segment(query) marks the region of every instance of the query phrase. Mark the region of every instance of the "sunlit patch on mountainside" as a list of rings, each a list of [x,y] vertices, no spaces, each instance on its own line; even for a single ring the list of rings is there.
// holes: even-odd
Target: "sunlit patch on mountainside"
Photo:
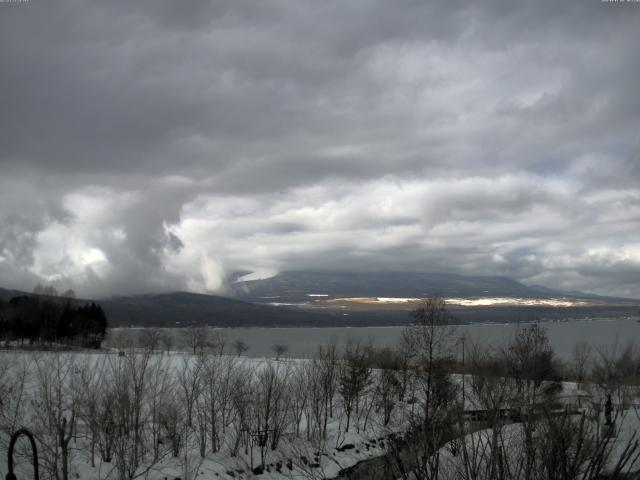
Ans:
[[[498,307],[502,306],[509,307],[526,307],[531,306],[556,307],[560,308],[569,307],[583,307],[603,304],[601,301],[593,300],[567,298],[563,297],[555,298],[532,298],[510,297],[491,297],[459,298],[453,297],[451,298],[446,298],[446,303],[453,306],[470,307]],[[405,306],[408,308],[413,308],[421,302],[421,298],[403,297],[342,297],[323,300],[315,300],[316,303],[325,302],[330,305],[357,305],[378,306],[382,307],[389,306]]]
[[[498,297],[496,298],[473,298],[469,299],[463,298],[450,298],[446,300],[448,304],[467,306],[539,306],[560,307],[587,306],[597,304],[597,302],[583,300],[563,298],[548,298],[544,299],[536,298],[510,298]]]

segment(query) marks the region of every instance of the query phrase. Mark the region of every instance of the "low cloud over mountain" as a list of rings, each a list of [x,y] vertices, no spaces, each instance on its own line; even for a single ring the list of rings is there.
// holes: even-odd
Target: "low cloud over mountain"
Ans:
[[[90,297],[178,290],[228,292],[227,275],[241,269],[265,276],[282,270],[432,271],[509,276],[527,284],[640,298],[640,144],[638,140],[640,4],[629,2],[484,2],[465,5],[455,2],[290,2],[286,0],[197,2],[154,1],[85,3],[74,0],[0,3],[0,285],[29,290],[40,281]]]

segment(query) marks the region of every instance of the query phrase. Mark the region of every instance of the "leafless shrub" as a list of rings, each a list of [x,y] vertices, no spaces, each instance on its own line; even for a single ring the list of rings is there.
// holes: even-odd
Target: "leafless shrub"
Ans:
[[[287,345],[281,344],[274,344],[272,347],[273,353],[274,351],[276,361],[278,360],[288,352],[289,348]]]
[[[369,347],[351,339],[347,344],[345,348],[340,366],[338,381],[338,391],[342,400],[342,405],[345,417],[345,431],[349,431],[351,425],[352,413],[358,415],[362,398],[365,391],[370,386],[371,376],[371,371],[370,362],[368,361]]]
[[[139,345],[144,349],[154,352],[158,350],[162,339],[162,334],[160,330],[155,328],[148,328],[142,330],[139,335],[138,340]]]
[[[241,356],[249,350],[247,343],[240,339],[237,339],[237,340],[233,342],[232,347],[234,351],[238,357]]]
[[[40,441],[41,458],[47,473],[52,477],[68,480],[70,475],[71,455],[70,443],[74,436],[80,408],[79,370],[76,365],[75,356],[71,354],[34,355],[36,370],[36,379],[35,408],[33,409],[36,433]]]
[[[209,329],[205,326],[189,326],[181,330],[182,338],[193,355],[204,352],[208,346],[210,342]]]

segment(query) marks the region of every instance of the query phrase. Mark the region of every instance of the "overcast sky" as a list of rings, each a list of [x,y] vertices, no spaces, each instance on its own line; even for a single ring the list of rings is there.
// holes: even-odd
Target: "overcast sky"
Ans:
[[[392,0],[137,1],[25,0],[0,5],[0,286],[31,290],[38,281],[89,296],[177,290],[224,292],[224,277],[239,269],[263,275],[291,269],[433,271],[507,276],[531,284],[640,298],[640,2],[603,3],[599,0],[443,2]]]

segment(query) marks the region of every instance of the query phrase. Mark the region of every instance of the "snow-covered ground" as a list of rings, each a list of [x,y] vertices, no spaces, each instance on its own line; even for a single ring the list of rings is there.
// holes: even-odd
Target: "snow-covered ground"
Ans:
[[[105,432],[123,418],[122,408],[131,408],[113,395],[122,382],[138,379],[143,387],[140,417],[144,448],[129,477],[153,480],[210,478],[231,479],[306,479],[335,478],[339,472],[360,462],[387,453],[389,434],[405,431],[419,407],[420,393],[408,392],[400,402],[394,389],[385,393],[393,396],[388,422],[384,422],[382,371],[373,371],[360,395],[347,432],[345,399],[336,384],[327,407],[326,438],[319,434],[318,425],[313,423],[315,393],[324,367],[310,360],[294,359],[252,359],[234,356],[212,356],[208,359],[177,352],[149,355],[147,364],[142,363],[143,353],[53,353],[0,352],[0,476],[7,474],[6,450],[10,433],[23,426],[36,433],[44,472],[60,455],[54,429],[65,422],[76,422],[69,441],[70,478],[117,480],[123,476],[117,458],[131,453],[111,445],[112,461],[103,461],[100,451],[105,449]],[[640,427],[637,397],[622,392],[614,400],[619,435],[612,442],[613,458],[619,457],[625,444]],[[586,414],[604,403],[604,392],[596,387],[564,382],[554,398],[556,403]],[[459,397],[464,384],[465,410],[479,410],[484,407],[471,376],[452,375]],[[507,424],[500,429],[501,441],[516,456],[522,448],[522,424]],[[463,457],[447,446],[441,449],[442,478],[454,478],[460,470]],[[257,432],[264,426],[277,429],[280,436],[275,450],[260,447]],[[466,436],[464,442],[469,448],[481,445],[489,452],[492,430],[485,429]],[[28,457],[18,457],[19,478],[29,478]],[[217,423],[218,448],[212,449],[210,432],[214,416]],[[602,424],[604,415],[601,409],[598,417],[589,417],[590,429]],[[122,437],[114,436],[116,442],[132,439],[129,431]],[[123,389],[126,395],[135,395],[131,385]],[[269,400],[267,395],[283,395],[279,401]],[[264,456],[264,469],[260,474],[256,469]],[[101,423],[93,425],[90,408]],[[316,420],[323,416],[322,405],[316,404],[320,416]],[[93,439],[97,442],[92,456],[91,447]],[[191,426],[187,425],[187,416],[193,417]]]
[[[144,436],[148,439],[145,455],[151,459],[151,437],[164,441],[159,450],[158,459],[140,463],[134,476],[151,480],[211,478],[232,479],[254,478],[281,479],[330,478],[338,475],[339,471],[366,459],[385,453],[386,434],[402,429],[402,415],[399,409],[387,425],[383,425],[378,412],[373,412],[372,398],[360,400],[360,408],[371,410],[365,421],[363,411],[353,414],[349,431],[345,431],[344,412],[338,393],[334,392],[332,403],[333,415],[328,417],[325,439],[308,429],[307,420],[309,408],[300,416],[297,429],[292,418],[291,406],[274,405],[276,409],[286,410],[276,451],[268,447],[260,448],[258,440],[240,431],[236,418],[227,420],[226,433],[221,434],[218,451],[212,452],[209,443],[204,456],[200,455],[200,434],[195,417],[206,410],[203,403],[201,412],[194,407],[192,428],[183,427],[180,431],[182,444],[176,456],[171,450],[169,440],[145,430]],[[95,479],[119,479],[115,449],[110,462],[103,461],[97,447],[92,462],[89,419],[82,413],[85,388],[98,388],[103,396],[110,392],[99,383],[104,381],[102,369],[120,372],[118,364],[130,369],[140,364],[125,364],[127,359],[140,354],[128,353],[122,357],[115,353],[51,353],[1,352],[0,357],[0,387],[4,400],[1,405],[0,436],[0,477],[7,473],[6,453],[10,432],[26,426],[37,436],[41,464],[46,456],[52,457],[51,446],[56,443],[51,416],[75,416],[76,425],[70,445],[70,478]],[[151,411],[154,400],[151,396],[158,386],[153,381],[154,376],[167,374],[172,387],[170,391],[160,393],[171,395],[179,406],[179,422],[185,423],[187,401],[180,383],[191,379],[199,365],[197,356],[173,352],[153,355],[147,369],[151,394],[145,397],[144,422],[163,421]],[[246,402],[255,402],[252,413],[256,418],[247,421],[246,427],[258,429],[262,420],[258,403],[265,400],[259,386],[271,370],[284,377],[292,377],[309,365],[309,360],[288,359],[282,360],[222,356],[216,358],[220,366],[228,366],[234,371],[250,372],[246,378],[258,391],[247,390]],[[55,394],[50,399],[44,390],[55,387],[55,380],[61,380],[61,405],[45,406],[45,402],[58,400]],[[29,458],[21,457],[15,467],[21,478],[30,478]],[[264,454],[264,471],[257,476],[253,470],[261,464],[261,454]],[[198,388],[203,396],[207,380],[202,373],[202,384]],[[233,446],[239,435],[243,435],[236,453]],[[285,392],[290,403],[295,401],[293,392]],[[229,392],[227,402],[240,401]],[[218,408],[233,409],[229,404]]]

